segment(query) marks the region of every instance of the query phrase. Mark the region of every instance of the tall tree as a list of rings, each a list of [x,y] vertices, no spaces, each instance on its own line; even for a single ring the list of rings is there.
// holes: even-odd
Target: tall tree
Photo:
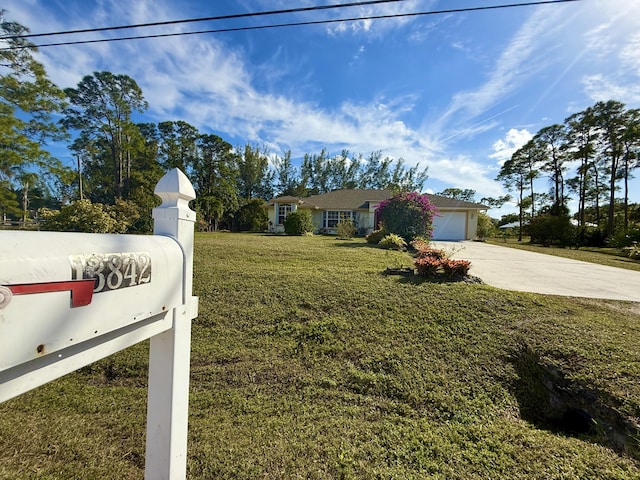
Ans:
[[[285,195],[296,195],[296,188],[299,184],[299,180],[297,174],[297,170],[291,159],[291,150],[287,150],[282,158],[278,156],[274,157],[275,181],[275,193],[280,196]]]
[[[566,170],[565,162],[566,158],[563,151],[563,147],[565,138],[565,125],[555,124],[550,126],[542,128],[534,137],[534,142],[544,149],[545,155],[545,160],[541,166],[543,170],[549,172],[552,185],[552,196],[555,207],[563,207],[567,201],[564,192],[564,174]]]
[[[623,200],[624,216],[624,231],[628,233],[629,227],[629,180],[632,176],[632,170],[640,167],[640,109],[631,109],[626,111],[624,132],[622,136],[623,148],[623,152],[621,169],[624,185],[624,196]]]
[[[308,179],[309,185],[309,191],[308,193],[313,195],[322,194],[330,191],[330,171],[327,167],[327,152],[325,148],[317,155],[308,153],[304,155],[300,169],[302,178]]]
[[[392,163],[392,159],[388,157],[382,158],[382,152],[377,151],[371,153],[364,163],[363,169],[360,178],[360,188],[367,189],[385,189],[391,182],[391,176],[390,167]]]
[[[595,143],[597,136],[594,114],[592,109],[589,108],[585,110],[572,115],[565,119],[567,148],[570,158],[577,160],[579,164],[576,170],[577,176],[567,181],[568,186],[578,194],[578,221],[580,227],[585,227],[585,215],[589,193],[593,184],[593,177],[591,173],[595,154]]]
[[[232,150],[232,146],[217,135],[211,134],[203,134],[198,139],[198,154],[195,160],[192,172],[192,180],[197,196],[197,203],[207,225],[215,230],[219,229],[220,221],[226,216],[229,220],[239,207],[237,184],[237,159]]]
[[[79,135],[72,148],[79,154],[84,156],[94,154],[96,149],[103,150],[98,160],[102,162],[109,162],[111,172],[109,176],[113,199],[122,199],[128,197],[132,162],[133,139],[140,134],[131,117],[133,112],[143,112],[148,106],[138,85],[131,77],[121,74],[117,75],[110,72],[102,71],[84,77],[75,89],[68,87],[65,91],[71,105],[65,109],[64,125],[79,131]]]
[[[328,181],[328,186],[329,190],[348,189],[353,189],[357,187],[358,179],[361,169],[360,159],[357,157],[350,157],[348,150],[343,150],[340,154],[335,156],[327,161],[326,166]]]
[[[133,224],[130,230],[149,233],[153,230],[153,221],[151,215],[153,209],[157,204],[157,198],[154,193],[155,186],[167,170],[158,162],[160,145],[160,140],[157,126],[152,123],[141,123],[137,125],[140,135],[132,139],[131,148],[135,166],[130,175],[129,201],[137,206],[139,210],[139,216]]]
[[[470,202],[475,202],[476,191],[472,189],[447,188],[442,191],[437,193],[438,195],[463,201]]]
[[[502,166],[496,180],[501,181],[505,188],[517,194],[517,204],[519,209],[518,216],[519,224],[518,241],[522,241],[522,233],[524,222],[524,214],[527,203],[525,193],[529,185],[530,178],[529,153],[526,145],[516,151]]]
[[[616,184],[620,174],[621,161],[624,154],[624,145],[623,138],[625,131],[625,107],[623,103],[613,100],[605,102],[598,102],[593,107],[595,122],[599,131],[599,139],[600,151],[603,160],[607,166],[609,193],[609,200],[607,224],[607,233],[610,237],[615,231],[615,214],[616,192]]]
[[[269,168],[268,151],[264,148],[253,146],[247,143],[245,146],[242,154],[238,156],[238,188],[240,197],[249,200],[258,197],[258,198],[267,199],[273,197],[273,188],[274,174]]]
[[[520,168],[524,169],[528,186],[530,201],[531,215],[532,219],[536,214],[536,207],[542,203],[547,196],[535,192],[534,188],[535,184],[535,180],[541,176],[541,172],[539,167],[545,158],[545,148],[533,139],[525,144],[519,151],[517,160]]]
[[[33,55],[38,49],[22,36],[29,32],[27,28],[15,22],[5,20],[5,11],[0,9],[0,100],[0,209],[4,213],[15,213],[15,204],[14,187],[20,186],[20,177],[30,173],[64,175],[65,169],[59,160],[55,159],[43,147],[48,142],[65,138],[65,132],[54,120],[54,115],[64,107],[64,93],[48,79],[44,67],[34,59]]]
[[[191,167],[197,154],[197,141],[200,134],[197,128],[184,121],[166,121],[158,124],[160,162],[165,169],[169,170],[174,168],[178,168],[184,172],[187,173]]]

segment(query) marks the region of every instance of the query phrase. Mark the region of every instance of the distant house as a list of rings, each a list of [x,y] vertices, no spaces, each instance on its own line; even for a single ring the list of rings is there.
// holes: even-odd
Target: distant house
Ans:
[[[270,232],[279,233],[284,231],[284,222],[288,214],[299,209],[306,209],[311,211],[316,233],[335,234],[337,225],[341,220],[348,219],[352,220],[360,234],[370,233],[376,226],[375,210],[380,202],[392,196],[392,192],[388,190],[343,189],[324,194],[301,198],[290,196],[277,197],[267,203]],[[478,212],[488,210],[486,206],[435,195],[428,194],[430,201],[439,209],[439,216],[434,217],[434,240],[457,240],[472,239],[476,238]]]

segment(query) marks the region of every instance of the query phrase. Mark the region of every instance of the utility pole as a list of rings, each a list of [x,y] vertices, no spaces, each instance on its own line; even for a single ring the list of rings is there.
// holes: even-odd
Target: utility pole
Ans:
[[[81,170],[81,165],[80,156],[78,153],[77,158],[77,165],[79,181],[79,192],[80,200],[83,200],[83,188]]]

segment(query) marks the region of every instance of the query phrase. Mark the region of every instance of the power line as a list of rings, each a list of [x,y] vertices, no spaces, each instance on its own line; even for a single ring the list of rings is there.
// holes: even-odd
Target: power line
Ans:
[[[368,0],[343,4],[337,4],[320,6],[302,7],[290,9],[246,13],[178,20],[147,23],[128,25],[95,28],[31,34],[0,36],[0,39],[12,38],[10,39],[29,38],[84,33],[91,33],[96,32],[127,29],[160,26],[209,21],[214,21],[243,18],[261,16],[265,16],[316,11],[363,6],[386,3],[404,2],[408,0]]]
[[[132,40],[158,38],[193,35],[234,32],[300,26],[305,26],[358,21],[422,16],[480,11],[503,9],[509,8],[578,2],[584,0],[544,0],[522,3],[493,5],[493,6],[472,7],[422,12],[417,12],[346,18],[286,23],[216,29],[187,32],[181,32],[111,38],[62,42],[34,45],[30,46],[36,48],[110,42]],[[4,51],[25,48],[24,46],[0,48],[0,51]],[[86,31],[101,31],[99,29]]]

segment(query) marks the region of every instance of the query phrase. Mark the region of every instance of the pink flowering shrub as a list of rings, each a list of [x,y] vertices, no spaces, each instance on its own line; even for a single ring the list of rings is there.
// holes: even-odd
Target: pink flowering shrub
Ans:
[[[423,195],[416,192],[403,192],[395,195],[383,201],[378,205],[377,210],[380,219],[388,232],[398,234],[408,241],[420,236],[431,237],[433,229],[433,218],[437,213],[437,209],[429,200],[427,195]]]

